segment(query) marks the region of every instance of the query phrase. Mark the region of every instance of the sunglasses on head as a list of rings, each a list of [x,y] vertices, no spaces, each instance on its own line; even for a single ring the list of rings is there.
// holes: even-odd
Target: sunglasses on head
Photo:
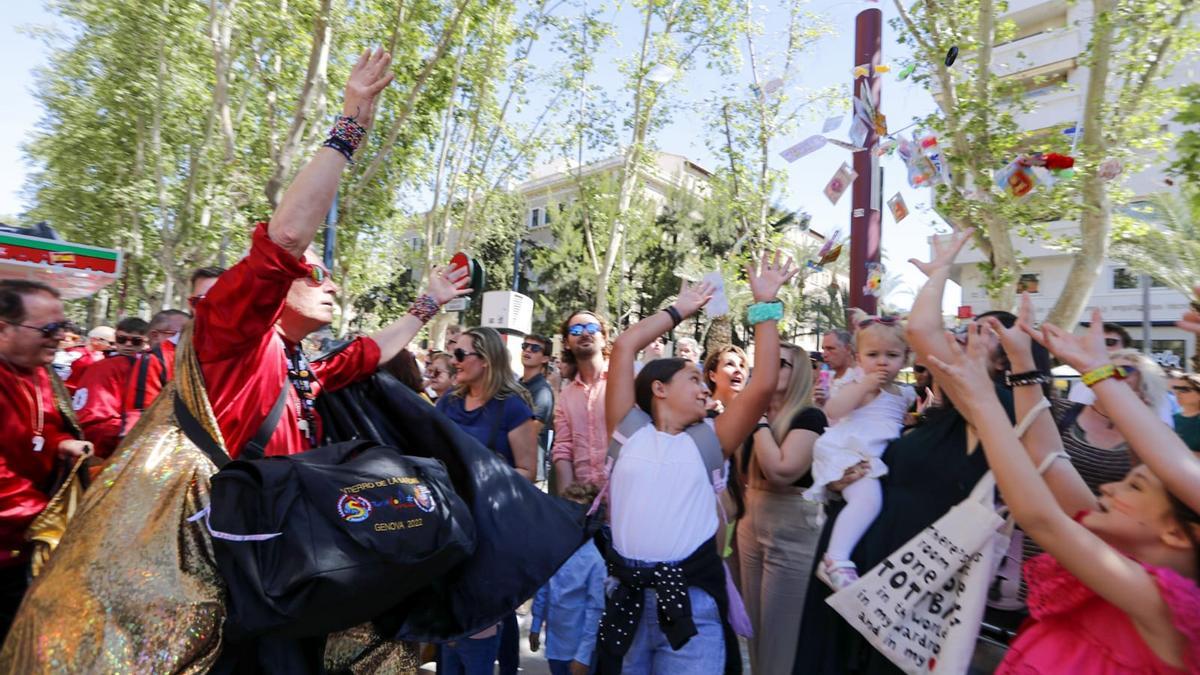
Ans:
[[[535,343],[523,343],[521,346],[522,351],[529,351],[536,354],[538,353],[542,353],[544,349],[543,345]]]
[[[11,325],[21,327],[40,332],[43,337],[48,338],[55,336],[56,334],[63,333],[70,329],[71,325],[69,322],[54,322],[41,326],[33,326],[16,322],[5,321]]]
[[[876,323],[887,326],[891,326],[896,325],[899,321],[899,317],[895,316],[869,316],[858,322],[858,328],[864,328]]]
[[[579,336],[584,334],[585,332],[590,335],[593,335],[599,332],[601,328],[600,324],[592,322],[590,323],[580,323],[571,325],[568,330],[569,335],[574,336]]]
[[[467,357],[472,356],[480,356],[480,352],[467,352],[461,348],[457,348],[453,351],[453,355],[456,361],[461,363],[465,361]]]
[[[115,339],[116,344],[120,345],[131,344],[132,346],[139,347],[145,344],[146,338],[139,336],[117,335]]]

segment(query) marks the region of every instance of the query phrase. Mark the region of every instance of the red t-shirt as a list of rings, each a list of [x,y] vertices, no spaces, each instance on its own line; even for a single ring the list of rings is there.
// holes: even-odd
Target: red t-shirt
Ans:
[[[10,567],[21,562],[28,550],[24,535],[30,522],[45,508],[60,443],[73,438],[56,406],[49,376],[43,367],[29,373],[0,360],[0,445],[0,567]],[[41,404],[42,443],[34,443],[35,431],[38,424],[37,403],[40,398]]]
[[[249,255],[224,273],[195,307],[193,340],[212,407],[231,458],[236,458],[270,412],[282,387],[288,386],[288,404],[266,448],[266,455],[289,455],[309,450],[309,443],[299,429],[300,409],[299,397],[287,381],[288,364],[285,349],[296,345],[287,345],[275,327],[293,280],[310,275],[310,266],[269,239],[266,222],[256,226]],[[336,390],[373,374],[379,365],[380,349],[371,338],[358,338],[336,356],[310,367],[316,380],[312,391]],[[320,437],[319,418],[316,435]]]
[[[125,435],[135,426],[144,410],[150,407],[161,391],[165,381],[173,380],[176,345],[168,340],[160,343],[161,359],[151,352],[145,352],[139,355],[130,373],[123,397],[123,423],[121,435]],[[143,383],[139,373],[144,364],[146,368],[146,376]],[[137,406],[139,390],[141,394],[141,406]]]
[[[121,438],[124,391],[136,361],[135,357],[117,355],[89,366],[81,379],[74,393],[72,403],[86,440],[94,443],[96,456],[103,458],[110,456],[117,446]]]

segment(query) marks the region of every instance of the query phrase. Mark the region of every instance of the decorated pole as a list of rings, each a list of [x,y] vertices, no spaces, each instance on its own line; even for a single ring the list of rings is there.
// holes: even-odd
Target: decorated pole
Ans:
[[[866,149],[853,153],[853,168],[858,178],[852,183],[850,259],[850,306],[859,308],[871,314],[877,311],[877,297],[865,290],[869,279],[868,266],[881,262],[881,179],[875,147],[878,143],[877,127],[885,126],[881,111],[881,82],[874,67],[881,65],[882,10],[872,8],[860,12],[856,19],[853,92],[854,98],[866,103],[873,113],[871,123],[866,123],[866,137],[861,146]]]

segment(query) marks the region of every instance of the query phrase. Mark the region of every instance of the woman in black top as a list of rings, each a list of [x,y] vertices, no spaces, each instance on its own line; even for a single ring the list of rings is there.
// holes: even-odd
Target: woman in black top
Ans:
[[[795,658],[797,638],[804,601],[822,523],[820,505],[804,500],[800,493],[812,483],[810,472],[813,444],[828,424],[822,411],[812,405],[813,376],[805,352],[792,345],[783,345],[777,387],[768,413],[743,450],[742,460],[749,486],[745,498],[745,514],[737,530],[743,598],[754,629],[754,636],[748,640],[752,673],[780,673],[789,671]]]

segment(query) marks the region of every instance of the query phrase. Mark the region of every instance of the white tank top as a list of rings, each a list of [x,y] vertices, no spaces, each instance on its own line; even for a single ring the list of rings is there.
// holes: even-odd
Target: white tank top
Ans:
[[[715,534],[718,524],[715,495],[698,449],[687,432],[673,435],[658,431],[650,424],[629,436],[613,468],[609,488],[613,542],[617,552],[626,558],[652,562],[678,561],[686,558]]]

